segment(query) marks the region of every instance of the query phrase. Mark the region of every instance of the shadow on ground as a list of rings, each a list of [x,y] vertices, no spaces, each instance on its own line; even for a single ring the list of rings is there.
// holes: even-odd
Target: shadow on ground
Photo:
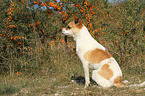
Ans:
[[[76,75],[72,76],[71,75],[71,80],[74,80],[77,84],[81,85],[85,85],[85,77]],[[97,84],[94,80],[93,81],[91,77],[90,79],[90,84],[94,85],[98,85]]]

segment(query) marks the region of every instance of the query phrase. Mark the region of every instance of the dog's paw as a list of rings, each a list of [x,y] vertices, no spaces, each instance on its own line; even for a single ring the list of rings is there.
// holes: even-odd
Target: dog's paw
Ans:
[[[91,81],[89,81],[85,83],[85,87],[83,88],[87,88],[89,86],[90,82]]]
[[[87,85],[86,84],[84,88],[87,88],[89,86]]]

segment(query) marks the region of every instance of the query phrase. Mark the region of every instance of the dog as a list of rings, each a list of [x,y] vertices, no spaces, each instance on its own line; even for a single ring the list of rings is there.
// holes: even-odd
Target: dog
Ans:
[[[98,85],[104,87],[102,88],[107,88],[113,86],[120,87],[124,87],[127,85],[124,85],[121,83],[122,79],[122,72],[120,68],[118,63],[117,62],[107,50],[107,49],[96,41],[90,34],[87,28],[83,25],[81,20],[78,18],[74,18],[74,20],[67,25],[66,28],[63,28],[62,31],[63,34],[66,35],[72,36],[76,42],[76,50],[77,54],[81,61],[82,62],[85,75],[85,88],[87,88],[88,87],[90,82],[89,75],[89,68],[92,69],[92,78]],[[143,84],[138,84],[135,86],[144,86],[145,84],[145,82],[141,83]]]

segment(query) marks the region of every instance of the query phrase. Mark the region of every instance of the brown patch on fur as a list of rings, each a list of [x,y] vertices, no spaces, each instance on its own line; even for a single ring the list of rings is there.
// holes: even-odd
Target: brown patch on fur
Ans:
[[[74,22],[70,22],[68,26],[67,24],[66,30],[68,30],[75,27],[75,26]],[[70,28],[68,28],[69,25]]]
[[[102,61],[111,57],[112,57],[110,53],[106,50],[105,51],[100,49],[96,49],[89,51],[84,54],[84,58],[92,64],[96,64],[101,62]]]
[[[99,75],[100,75],[106,79],[109,80],[113,75],[113,71],[110,69],[108,64],[104,64],[101,69],[102,70],[98,71]]]
[[[106,49],[105,52],[107,55],[107,56],[112,57],[112,56]]]
[[[121,88],[127,86],[122,84],[123,83],[120,83],[113,85],[117,87],[117,88]]]
[[[122,76],[117,76],[119,77],[115,78],[113,82],[114,86],[119,87],[124,87],[126,86],[121,83],[122,79]]]
[[[114,79],[113,84],[116,84],[121,82],[122,80],[122,76],[118,76],[118,77]]]
[[[78,18],[74,18],[74,22],[76,27],[80,29],[83,27],[82,21]]]
[[[71,30],[69,29],[73,28],[73,30],[77,30],[82,28],[83,26],[83,25],[80,19],[76,20],[78,21],[73,21],[68,24],[70,25],[67,25],[66,30]]]

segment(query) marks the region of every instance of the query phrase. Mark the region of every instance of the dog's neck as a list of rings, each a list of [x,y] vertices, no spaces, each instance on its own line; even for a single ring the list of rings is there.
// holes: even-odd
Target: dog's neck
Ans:
[[[79,31],[78,33],[77,33],[73,36],[75,41],[77,42],[78,40],[82,40],[88,38],[92,38],[92,37],[89,32],[87,28],[83,25],[83,26]]]
[[[104,49],[105,51],[105,47],[104,47],[97,42],[91,35],[86,27],[83,25],[82,29],[80,29],[78,33],[77,33],[73,36],[76,42],[76,51],[79,51],[80,49],[83,50],[87,50],[85,51],[90,50],[95,48]],[[90,46],[92,47],[89,47]]]

